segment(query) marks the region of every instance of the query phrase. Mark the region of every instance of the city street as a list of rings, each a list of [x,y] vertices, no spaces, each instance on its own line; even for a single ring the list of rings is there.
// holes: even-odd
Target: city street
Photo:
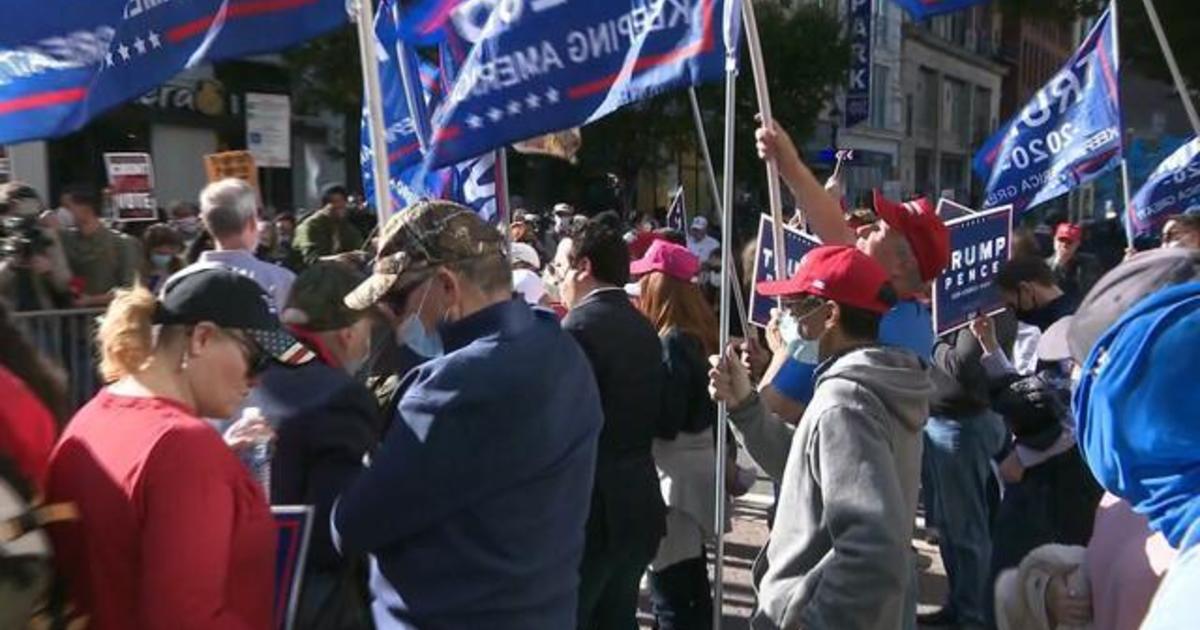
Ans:
[[[770,484],[760,480],[751,493],[735,500],[733,506],[733,531],[726,536],[725,585],[723,613],[724,617],[723,630],[743,630],[749,628],[749,619],[754,607],[751,571],[754,561],[768,537],[767,511],[772,501]],[[924,529],[918,529],[912,545],[920,555],[920,587],[917,612],[926,612],[937,608],[942,603],[946,590],[945,573],[936,546],[925,541]],[[648,592],[643,588],[639,617],[640,628],[652,628]],[[924,519],[918,518],[918,527]]]

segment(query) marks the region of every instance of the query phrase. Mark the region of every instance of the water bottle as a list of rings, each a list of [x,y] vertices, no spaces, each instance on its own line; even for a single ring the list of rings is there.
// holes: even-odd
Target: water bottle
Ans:
[[[270,501],[271,477],[271,462],[273,455],[273,437],[269,435],[261,435],[255,439],[253,443],[244,456],[244,461],[254,479],[260,484],[268,501]],[[243,411],[242,420],[248,420],[263,419],[260,409],[250,406]]]
[[[249,465],[251,473],[263,489],[264,494],[269,502],[271,493],[271,462],[273,455],[273,441],[268,437],[263,437],[256,440],[250,450],[250,460]]]

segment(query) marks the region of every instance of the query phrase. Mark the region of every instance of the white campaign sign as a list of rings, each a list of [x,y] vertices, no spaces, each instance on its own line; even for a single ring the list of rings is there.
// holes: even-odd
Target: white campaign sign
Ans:
[[[291,164],[291,117],[290,100],[287,95],[254,93],[247,93],[245,97],[247,148],[253,155],[258,166],[266,168],[290,168]]]

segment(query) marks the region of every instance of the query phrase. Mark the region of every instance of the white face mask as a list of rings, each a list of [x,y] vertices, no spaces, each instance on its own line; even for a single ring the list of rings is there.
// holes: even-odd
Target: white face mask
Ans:
[[[802,363],[811,364],[819,363],[818,341],[804,339],[800,332],[800,322],[788,311],[782,317],[780,321],[780,334],[788,349],[789,353],[796,360]]]
[[[419,316],[429,292],[432,287],[431,281],[425,290],[417,308],[401,325],[397,331],[397,338],[399,342],[405,345],[418,355],[428,359],[436,358],[444,354],[444,347],[439,333],[435,330],[431,332],[427,331]]]

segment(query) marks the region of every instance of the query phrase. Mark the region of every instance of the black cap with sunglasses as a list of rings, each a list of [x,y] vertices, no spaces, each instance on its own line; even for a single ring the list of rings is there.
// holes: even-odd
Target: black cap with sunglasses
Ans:
[[[283,329],[269,295],[255,282],[247,277],[223,268],[207,268],[184,273],[170,279],[159,297],[153,323],[163,325],[192,325],[207,321],[224,329],[243,331],[253,348],[249,359],[252,372],[259,373],[266,369],[272,360],[288,365],[299,365],[312,359],[314,355]]]

